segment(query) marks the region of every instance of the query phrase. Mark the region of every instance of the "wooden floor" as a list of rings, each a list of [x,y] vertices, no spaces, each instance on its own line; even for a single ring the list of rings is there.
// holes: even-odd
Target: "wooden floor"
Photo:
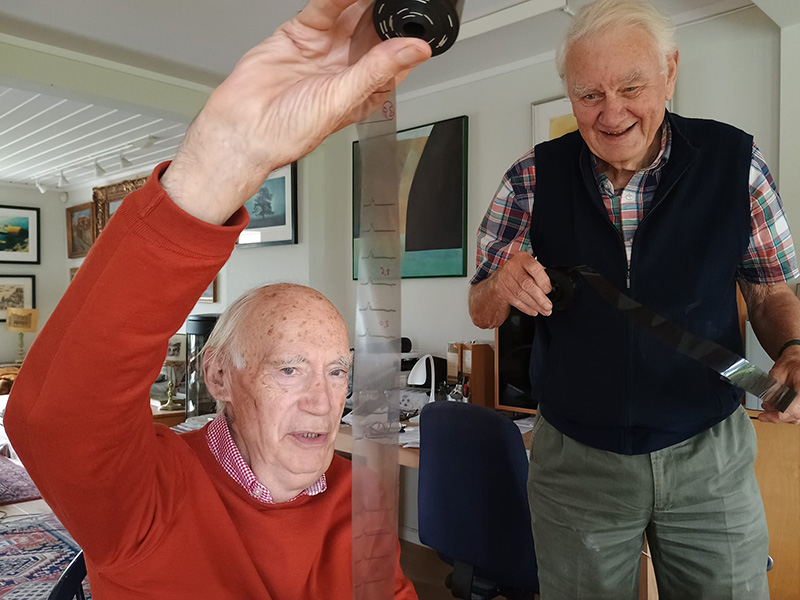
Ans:
[[[406,576],[411,580],[414,585],[420,600],[452,600],[453,596],[444,583],[447,575],[452,572],[452,568],[440,559],[434,550],[427,547],[415,544],[401,539],[401,565]],[[505,596],[499,596],[494,600],[504,600]]]
[[[401,549],[401,565],[406,576],[411,580],[415,587],[420,600],[451,600],[453,596],[445,585],[445,578],[453,569],[440,559],[434,550],[400,539]]]

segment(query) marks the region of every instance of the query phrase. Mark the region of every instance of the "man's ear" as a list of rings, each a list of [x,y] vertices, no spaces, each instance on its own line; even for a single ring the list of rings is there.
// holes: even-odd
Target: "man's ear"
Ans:
[[[206,387],[211,395],[216,401],[223,402],[231,402],[231,395],[229,366],[225,365],[214,352],[205,354],[203,362],[204,380]]]

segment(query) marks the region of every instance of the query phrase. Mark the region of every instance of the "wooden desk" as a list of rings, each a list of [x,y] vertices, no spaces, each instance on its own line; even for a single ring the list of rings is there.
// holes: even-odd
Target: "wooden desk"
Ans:
[[[352,426],[340,423],[339,431],[335,444],[335,451],[341,454],[345,455],[349,458],[352,454],[353,441]],[[419,466],[419,449],[415,448],[407,448],[399,447],[398,458],[399,465],[417,469]]]
[[[151,410],[153,414],[153,421],[164,425],[168,427],[172,427],[184,421],[186,417],[185,410],[183,409],[172,411],[163,411],[151,404]]]
[[[338,453],[349,456],[352,455],[352,447],[353,443],[352,434],[352,426],[340,423],[339,432],[335,444],[335,449]],[[398,459],[399,465],[417,469],[419,467],[419,448],[407,448],[399,447]],[[530,449],[532,433],[533,432],[529,431],[523,434],[523,439],[526,449]]]

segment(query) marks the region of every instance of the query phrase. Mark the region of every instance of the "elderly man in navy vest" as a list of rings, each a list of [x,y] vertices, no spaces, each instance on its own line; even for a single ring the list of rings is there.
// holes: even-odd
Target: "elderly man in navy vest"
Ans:
[[[667,347],[594,294],[582,294],[568,310],[553,313],[546,266],[589,265],[629,296],[692,332],[742,354],[742,342],[737,315],[736,284],[742,289],[753,327],[766,351],[776,360],[772,376],[800,389],[800,303],[785,282],[800,275],[781,202],[765,161],[749,134],[720,122],[683,118],[664,109],[674,90],[679,58],[670,21],[640,0],[598,0],[578,12],[557,55],[557,64],[580,130],[537,146],[508,169],[478,232],[478,266],[468,297],[472,320],[482,328],[503,324],[512,306],[537,318],[531,365],[532,385],[540,406],[532,443],[529,493],[543,600],[637,599],[639,555],[646,531],[652,553],[661,599],[767,599],[767,528],[754,468],[756,442],[753,427],[741,404],[741,391],[720,379],[718,374]],[[782,413],[766,407],[761,420],[800,423],[800,399]]]

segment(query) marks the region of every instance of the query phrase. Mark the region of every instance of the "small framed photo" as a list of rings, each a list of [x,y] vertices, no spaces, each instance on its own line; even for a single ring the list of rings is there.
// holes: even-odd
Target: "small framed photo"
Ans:
[[[198,302],[203,303],[213,303],[217,302],[217,281],[218,277],[215,278],[205,291],[202,294],[198,300]]]
[[[40,264],[40,209],[33,207],[24,207],[0,205],[0,263],[15,263]]]
[[[69,269],[69,281],[71,282],[77,274],[79,267],[73,267]]]
[[[568,98],[562,97],[554,100],[532,105],[532,135],[533,145],[554,139],[578,129],[576,120],[572,112],[572,105]]]
[[[94,203],[90,202],[74,206],[66,209],[67,231],[67,248],[68,258],[78,258],[86,256],[95,240],[96,232],[96,221],[94,207]]]
[[[168,343],[167,352],[165,359],[165,362],[185,362],[186,358],[186,334],[175,334],[170,339]]]
[[[146,182],[148,178],[144,177],[124,181],[106,186],[93,188],[93,201],[95,209],[96,223],[96,236],[99,236],[105,226],[121,204],[123,200],[127,195],[143,186]]]
[[[245,206],[250,216],[250,223],[240,235],[237,243],[238,247],[252,247],[285,244],[294,244],[298,243],[297,228],[297,162],[272,172],[255,195],[245,202]]]
[[[36,308],[35,297],[35,276],[31,275],[0,275],[0,321],[6,321],[7,308]]]

